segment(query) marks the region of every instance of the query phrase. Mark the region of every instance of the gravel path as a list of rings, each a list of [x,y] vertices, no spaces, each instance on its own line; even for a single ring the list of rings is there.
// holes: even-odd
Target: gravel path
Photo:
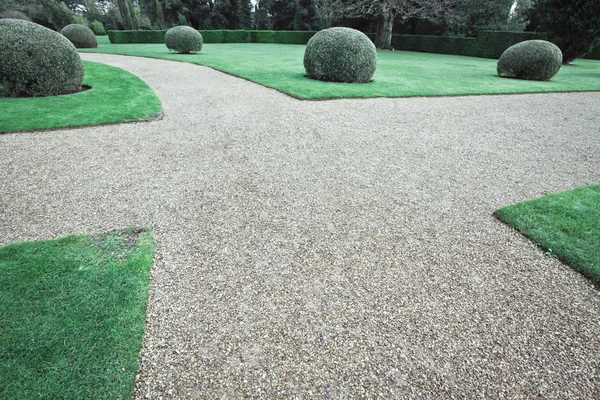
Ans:
[[[0,135],[0,244],[131,226],[152,226],[158,243],[152,276],[147,328],[136,389],[136,398],[373,398],[507,397],[600,398],[600,294],[585,279],[542,252],[490,215],[501,206],[578,186],[600,182],[600,93],[352,100],[303,102],[243,80],[192,64],[85,53],[82,58],[122,67],[142,77],[160,95],[166,117],[160,121],[43,132]]]

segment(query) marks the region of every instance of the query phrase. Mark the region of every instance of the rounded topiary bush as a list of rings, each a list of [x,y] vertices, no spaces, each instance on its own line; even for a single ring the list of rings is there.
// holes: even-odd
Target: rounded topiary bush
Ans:
[[[89,28],[85,26],[77,24],[71,24],[66,26],[61,30],[61,34],[71,41],[76,48],[96,48],[98,45],[97,40],[93,31]]]
[[[356,83],[366,83],[370,81],[376,69],[377,55],[375,46],[365,34],[355,29],[339,27],[322,30],[318,32],[308,41],[304,56],[304,65],[308,78],[326,81]]]
[[[0,19],[0,85],[4,86],[10,96],[47,96],[77,92],[82,86],[84,75],[84,69],[79,55],[73,44],[63,35],[37,24],[27,21],[12,19]]]
[[[100,22],[95,20],[91,22],[89,27],[96,36],[102,36],[106,35],[106,31],[102,22]]]
[[[177,26],[168,30],[165,35],[165,43],[168,49],[180,53],[188,54],[189,53],[201,51],[203,44],[203,39],[201,34],[196,30],[188,26]]]
[[[562,63],[562,52],[557,46],[550,42],[542,40],[530,40],[515,44],[504,51],[497,64],[497,72],[500,77],[508,77],[529,80],[549,81],[559,70]]]

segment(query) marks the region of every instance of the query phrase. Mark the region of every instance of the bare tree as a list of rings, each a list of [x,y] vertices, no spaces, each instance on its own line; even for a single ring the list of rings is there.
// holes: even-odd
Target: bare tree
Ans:
[[[414,17],[435,22],[443,19],[446,14],[451,12],[458,0],[339,0],[341,13],[347,17],[359,17],[376,18],[377,22],[377,32],[375,42],[376,47],[381,48],[390,48],[391,44],[393,24],[397,19],[404,21]]]

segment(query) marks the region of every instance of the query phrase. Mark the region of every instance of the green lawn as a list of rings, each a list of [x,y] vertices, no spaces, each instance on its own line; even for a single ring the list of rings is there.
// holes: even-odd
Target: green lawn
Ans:
[[[18,243],[0,248],[0,399],[129,399],[132,394],[144,326],[149,276],[154,250],[154,243],[151,231],[123,230],[105,234],[72,236],[56,240]]]
[[[590,278],[596,283],[600,283],[600,185],[593,185],[545,196],[537,199],[526,201],[502,208],[496,211],[496,216],[501,220],[512,226],[546,250]]]
[[[47,97],[25,98],[14,98],[0,97],[0,132],[20,131],[94,125],[156,118],[162,116],[162,106],[157,96],[147,84],[136,76],[122,69],[102,64],[84,61],[85,75],[84,84],[92,87],[92,89],[74,94]]]
[[[186,55],[172,53],[162,44],[110,44],[107,37],[100,37],[98,49],[86,49],[80,51],[130,55],[184,61],[208,66],[264,85],[302,99],[323,99],[327,98],[427,96],[543,92],[578,91],[600,90],[600,60],[578,60],[571,65],[562,67],[560,72],[549,82],[539,82],[500,78],[496,74],[496,60],[469,57],[400,51],[379,51],[377,70],[371,83],[361,84],[327,83],[308,79],[304,76],[303,57],[305,45],[257,44],[205,44],[201,53]]]

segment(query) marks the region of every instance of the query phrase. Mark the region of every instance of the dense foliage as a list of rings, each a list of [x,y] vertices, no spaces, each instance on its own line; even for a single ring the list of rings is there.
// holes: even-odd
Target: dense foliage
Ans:
[[[98,36],[106,35],[106,31],[103,24],[100,22],[95,20],[91,22],[90,23],[90,28],[95,35]]]
[[[514,0],[496,0],[492,1],[472,0],[460,0],[454,7],[449,17],[448,26],[449,31],[456,34],[462,34],[470,36],[476,36],[478,31],[484,29],[497,29],[502,27],[507,24],[511,7],[514,3]]]
[[[80,90],[84,76],[84,69],[78,53],[73,44],[63,35],[34,23],[22,20],[8,19],[1,19],[0,24],[0,82],[11,96],[27,95],[32,96],[47,96],[70,93]]]
[[[373,42],[362,32],[349,28],[338,27],[320,31],[309,40],[304,55],[304,64],[308,78],[327,81],[355,83],[366,83],[370,81],[376,69],[377,53]]]
[[[567,64],[575,59],[580,58],[592,50],[595,44],[600,44],[600,1],[596,0],[536,0],[529,14],[530,23],[527,29],[545,32],[548,40],[556,44],[561,50],[563,54],[563,63]]]
[[[70,24],[65,27],[61,30],[61,34],[65,36],[77,48],[96,48],[98,45],[94,32],[90,29],[84,26],[76,24]]]
[[[30,17],[29,17],[24,13],[20,11],[14,10],[5,10],[7,11],[0,12],[0,19],[19,19],[28,21],[32,21]]]
[[[562,54],[559,48],[555,45],[547,41],[539,40],[529,40],[514,45],[508,48],[501,56],[497,64],[497,71],[499,76],[506,77],[530,80],[548,81],[557,74],[560,69],[562,60]]]
[[[180,53],[187,54],[201,51],[203,44],[203,39],[201,34],[194,29],[188,26],[177,26],[168,30],[165,35],[165,43],[168,49]]]

